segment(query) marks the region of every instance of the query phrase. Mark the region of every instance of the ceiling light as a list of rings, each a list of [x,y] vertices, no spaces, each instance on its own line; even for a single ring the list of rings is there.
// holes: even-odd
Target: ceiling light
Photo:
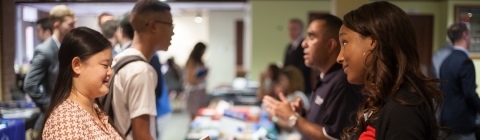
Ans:
[[[196,23],[200,23],[204,20],[203,19],[200,12],[198,12],[197,15],[194,20]]]
[[[199,16],[195,17],[194,21],[197,23],[201,23],[203,20],[203,18]]]

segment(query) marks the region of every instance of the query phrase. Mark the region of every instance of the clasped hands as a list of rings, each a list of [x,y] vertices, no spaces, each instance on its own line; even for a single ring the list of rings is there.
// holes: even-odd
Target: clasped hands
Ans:
[[[303,111],[302,100],[298,97],[294,102],[290,102],[287,100],[282,92],[278,93],[278,94],[280,101],[268,95],[265,96],[262,101],[266,107],[267,112],[272,116],[276,116],[279,120],[286,121],[288,121],[289,118],[296,113],[301,114],[303,114],[304,109]]]

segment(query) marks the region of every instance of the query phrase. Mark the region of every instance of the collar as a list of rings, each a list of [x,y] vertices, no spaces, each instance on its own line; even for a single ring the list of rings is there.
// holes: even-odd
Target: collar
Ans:
[[[57,46],[58,47],[60,48],[61,44],[60,43],[56,37],[55,33],[54,35],[53,33],[52,38]]]
[[[466,49],[462,47],[456,46],[452,47],[455,49],[453,50],[458,50],[462,51],[468,56],[469,55],[469,51]]]
[[[121,50],[124,50],[130,47],[132,42],[133,41],[130,41],[126,43],[122,46],[121,45]]]
[[[335,71],[343,69],[343,66],[341,64],[335,63],[325,74],[323,78],[320,77],[320,74],[317,78],[318,82],[327,82],[331,80],[329,79],[331,79],[336,75],[332,72],[336,72]]]
[[[132,52],[128,54],[132,54],[137,55],[139,56],[145,60],[146,61],[147,60],[145,56],[138,50],[134,48],[128,48],[125,50],[126,52],[130,51]]]
[[[338,70],[344,69],[343,68],[343,66],[341,64],[335,63],[327,72],[322,79],[320,75],[317,76],[317,82],[315,86],[315,87],[312,92],[315,93],[318,88],[324,83],[326,83],[335,76],[335,73],[332,73]],[[313,93],[312,96],[314,95]]]

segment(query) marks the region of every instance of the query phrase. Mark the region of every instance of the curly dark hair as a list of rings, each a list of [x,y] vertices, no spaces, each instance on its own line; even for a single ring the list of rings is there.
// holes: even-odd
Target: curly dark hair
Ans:
[[[417,42],[413,26],[407,14],[400,8],[388,2],[380,1],[366,4],[348,13],[344,17],[344,26],[358,33],[363,37],[370,37],[377,42],[376,47],[366,57],[366,63],[365,86],[362,92],[370,98],[361,105],[356,114],[355,126],[350,127],[345,129],[341,139],[351,139],[350,136],[361,134],[366,128],[367,124],[374,124],[378,119],[377,114],[385,104],[385,99],[391,97],[393,101],[397,102],[402,105],[411,106],[415,106],[421,104],[425,104],[429,107],[428,118],[431,125],[430,138],[438,138],[440,127],[435,118],[435,111],[442,102],[442,97],[441,92],[435,85],[440,81],[437,79],[431,79],[425,76],[420,69],[419,56],[417,50]],[[405,88],[417,95],[422,99],[417,103],[406,102],[395,97],[400,88]],[[365,110],[371,111],[372,115],[366,122],[364,116]]]

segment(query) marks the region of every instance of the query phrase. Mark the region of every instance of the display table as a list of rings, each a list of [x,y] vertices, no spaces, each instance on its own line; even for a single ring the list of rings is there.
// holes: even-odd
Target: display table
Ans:
[[[220,88],[219,89],[215,89],[209,94],[210,98],[210,101],[219,100],[223,100],[227,102],[231,102],[236,105],[259,105],[258,98],[257,100],[256,93],[256,89],[236,89],[224,88]]]
[[[195,119],[191,122],[188,133],[185,138],[187,140],[197,140],[208,135],[213,140],[228,140],[235,139],[248,140],[252,139],[257,140],[261,140],[266,139],[273,140],[277,139],[277,131],[273,122],[269,118],[267,112],[259,107],[259,102],[256,96],[256,89],[252,88],[238,89],[227,87],[215,88],[209,95],[210,97],[210,103],[209,107],[200,109],[196,115]]]
[[[219,109],[205,108],[201,109],[192,123],[191,123],[188,134],[186,136],[185,140],[197,140],[202,137],[206,136],[210,136],[211,140],[224,139],[277,139],[277,132],[275,128],[274,123],[269,120],[266,112],[260,110],[259,107],[253,106],[236,106],[229,109],[222,111],[217,110]]]
[[[6,102],[0,103],[0,119],[2,123],[1,126],[0,140],[26,140],[26,131],[33,128],[39,115],[40,109],[36,107],[33,102],[21,101],[10,101]]]
[[[0,140],[25,140],[26,138],[25,131],[25,127],[24,120],[22,119],[0,119]]]
[[[40,109],[38,108],[0,108],[0,112],[1,118],[6,119],[20,119],[24,120],[26,130],[33,128],[39,115]]]

